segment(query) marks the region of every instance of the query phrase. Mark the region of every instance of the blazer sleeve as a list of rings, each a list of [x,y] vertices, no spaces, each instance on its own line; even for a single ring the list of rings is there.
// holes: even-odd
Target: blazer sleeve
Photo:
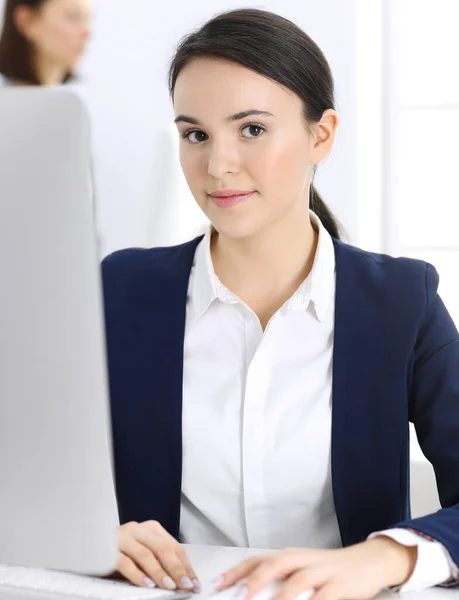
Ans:
[[[459,370],[459,335],[457,329],[437,292],[438,282],[438,274],[432,265],[426,263],[426,306],[419,324],[418,333],[414,350],[411,390],[409,401],[409,419],[414,424],[422,451],[434,468],[440,500],[442,508],[436,513],[399,523],[394,526],[408,528],[430,539],[439,541],[446,549],[452,562],[452,570],[454,577],[453,585],[459,585]]]

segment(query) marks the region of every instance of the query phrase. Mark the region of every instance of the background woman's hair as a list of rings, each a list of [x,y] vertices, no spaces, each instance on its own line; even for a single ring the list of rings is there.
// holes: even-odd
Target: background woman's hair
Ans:
[[[14,19],[14,14],[17,7],[21,5],[26,5],[38,11],[48,0],[6,0],[3,22],[3,27],[0,39],[0,74],[11,80],[15,80],[34,85],[41,85],[34,67],[34,50],[31,44],[16,27]],[[65,83],[73,77],[70,71],[65,77],[63,83]]]
[[[324,111],[335,107],[333,77],[327,61],[317,44],[301,29],[289,20],[270,12],[256,9],[239,9],[217,15],[198,30],[185,37],[181,42],[171,62],[169,73],[169,90],[172,97],[178,75],[188,62],[197,57],[211,57],[224,59],[237,63],[277,82],[296,93],[303,101],[306,124],[319,121]],[[329,233],[335,238],[340,239],[340,225],[311,182],[310,195],[310,207],[318,216]]]

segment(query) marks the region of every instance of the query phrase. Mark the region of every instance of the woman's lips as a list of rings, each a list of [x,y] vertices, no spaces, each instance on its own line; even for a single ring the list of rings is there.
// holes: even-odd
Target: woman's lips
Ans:
[[[255,192],[249,192],[247,193],[237,194],[233,195],[217,196],[211,195],[212,200],[218,207],[223,208],[230,208],[250,198]]]

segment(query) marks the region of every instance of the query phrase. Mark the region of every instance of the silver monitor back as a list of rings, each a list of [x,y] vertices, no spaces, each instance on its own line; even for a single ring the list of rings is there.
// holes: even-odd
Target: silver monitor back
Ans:
[[[112,473],[110,427],[100,275],[90,177],[90,139],[87,113],[81,100],[72,92],[56,88],[8,88],[0,91],[0,525],[0,563],[24,565],[100,575],[108,574],[116,566],[118,519]]]

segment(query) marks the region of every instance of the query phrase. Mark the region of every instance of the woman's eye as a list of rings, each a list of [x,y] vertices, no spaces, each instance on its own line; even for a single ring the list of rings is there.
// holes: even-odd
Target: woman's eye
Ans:
[[[207,136],[204,132],[200,131],[192,131],[184,134],[183,137],[187,139],[192,143],[194,144],[207,140]]]
[[[265,131],[263,127],[259,125],[254,124],[250,124],[250,125],[245,126],[242,131],[247,133],[242,135],[248,138],[252,138],[259,137]]]

